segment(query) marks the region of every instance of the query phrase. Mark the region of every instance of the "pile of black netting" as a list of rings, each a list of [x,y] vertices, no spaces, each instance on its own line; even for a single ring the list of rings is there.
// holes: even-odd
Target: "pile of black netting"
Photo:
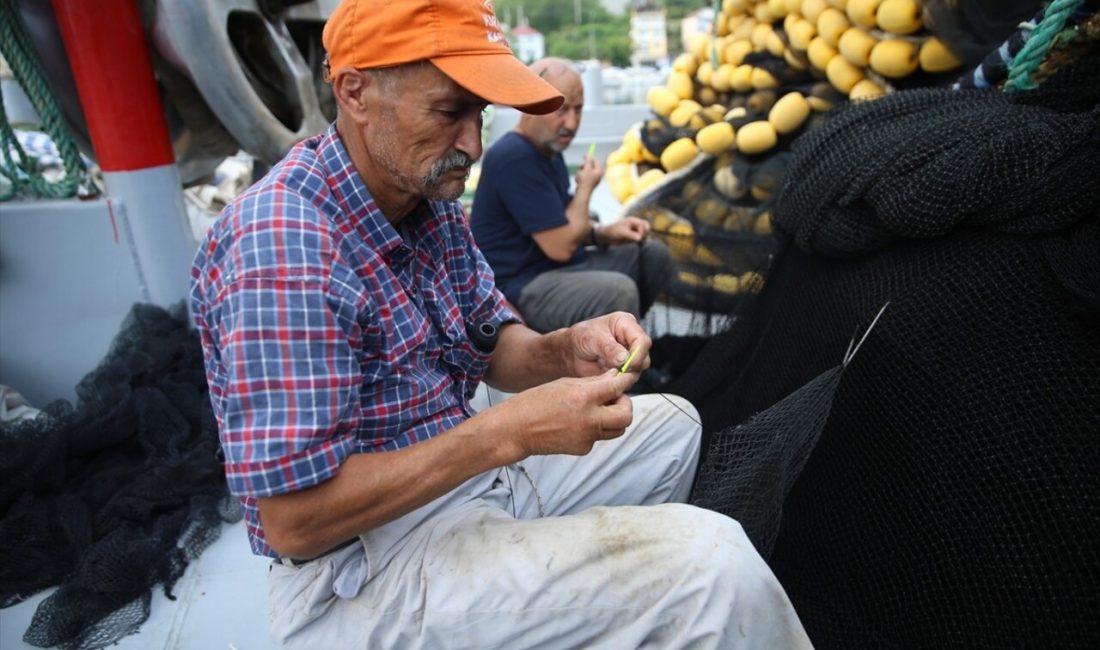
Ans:
[[[667,387],[698,405],[709,440],[691,500],[739,519],[784,586],[817,648],[1100,648],[1100,47],[1027,92],[910,90],[840,109],[826,124],[798,141],[774,215],[782,241],[761,293],[743,305],[729,329],[706,342],[690,367]]]
[[[38,647],[100,648],[134,632],[149,617],[152,588],[160,583],[168,596],[189,563],[219,535],[222,523],[239,519],[239,507],[226,488],[216,425],[210,408],[198,336],[188,328],[183,308],[171,313],[152,305],[137,305],[128,316],[104,361],[78,384],[76,408],[61,400],[47,406],[38,418],[0,426],[0,575],[0,607],[8,607],[50,587],[59,586],[38,607],[23,640]]]

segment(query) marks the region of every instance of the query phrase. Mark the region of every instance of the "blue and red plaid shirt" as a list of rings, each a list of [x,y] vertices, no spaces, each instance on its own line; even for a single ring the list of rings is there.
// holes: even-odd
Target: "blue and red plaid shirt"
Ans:
[[[204,349],[206,374],[226,461],[225,469],[230,491],[241,498],[254,554],[276,556],[265,540],[255,498],[302,490],[332,478],[350,454],[396,450],[439,435],[473,415],[469,401],[487,368],[489,357],[475,348],[467,335],[466,323],[517,321],[494,284],[492,272],[474,243],[465,214],[457,202],[424,201],[395,229],[379,210],[332,126],[323,134],[300,143],[259,182],[226,207],[200,247],[192,271],[191,306]]]

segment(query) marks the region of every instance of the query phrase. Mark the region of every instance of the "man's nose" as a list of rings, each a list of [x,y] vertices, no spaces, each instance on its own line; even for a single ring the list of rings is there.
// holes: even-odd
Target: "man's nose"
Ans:
[[[579,127],[581,114],[579,110],[574,111],[570,111],[566,113],[564,127],[575,132]]]
[[[461,128],[455,143],[455,148],[469,156],[474,161],[478,160],[481,156],[482,150],[481,130],[482,122],[480,110],[476,117],[462,120]]]

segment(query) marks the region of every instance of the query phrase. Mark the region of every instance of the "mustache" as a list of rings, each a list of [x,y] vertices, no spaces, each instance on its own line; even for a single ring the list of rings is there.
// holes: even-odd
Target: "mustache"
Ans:
[[[574,137],[577,133],[573,130],[569,129],[559,129],[556,134],[559,137]]]
[[[429,179],[437,182],[443,174],[460,169],[467,169],[473,165],[474,159],[468,155],[458,150],[453,150],[433,165],[429,172]]]

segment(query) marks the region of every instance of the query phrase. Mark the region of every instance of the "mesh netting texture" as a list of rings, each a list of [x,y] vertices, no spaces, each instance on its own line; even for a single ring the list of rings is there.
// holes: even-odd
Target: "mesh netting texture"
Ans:
[[[839,366],[826,371],[773,406],[713,438],[693,489],[691,501],[694,505],[720,512],[737,520],[762,556],[770,556],[782,515],[782,505],[794,481],[799,475],[827,420],[843,368]]]
[[[38,647],[100,648],[136,631],[149,615],[152,587],[160,582],[168,596],[188,564],[218,536],[222,523],[240,519],[239,505],[226,488],[215,420],[209,402],[198,337],[189,328],[183,307],[170,312],[151,305],[134,305],[101,364],[77,385],[77,406],[59,400],[47,406],[39,417],[0,426],[0,470],[5,478],[0,493],[0,606],[8,607],[54,585],[60,587],[40,603],[23,640]]]
[[[739,306],[731,328],[707,341],[690,367],[667,387],[696,403],[710,438],[693,497],[722,512],[744,510],[739,494],[779,494],[788,489],[774,543],[756,524],[745,527],[788,592],[816,648],[947,648],[1100,647],[1100,315],[1100,59],[1094,45],[1089,53],[1028,92],[912,90],[839,109],[825,125],[797,141],[773,220],[782,240],[760,294]],[[770,483],[755,472],[737,476],[739,466],[779,449]],[[865,331],[886,303],[888,308],[839,377],[837,367],[856,332]]]

